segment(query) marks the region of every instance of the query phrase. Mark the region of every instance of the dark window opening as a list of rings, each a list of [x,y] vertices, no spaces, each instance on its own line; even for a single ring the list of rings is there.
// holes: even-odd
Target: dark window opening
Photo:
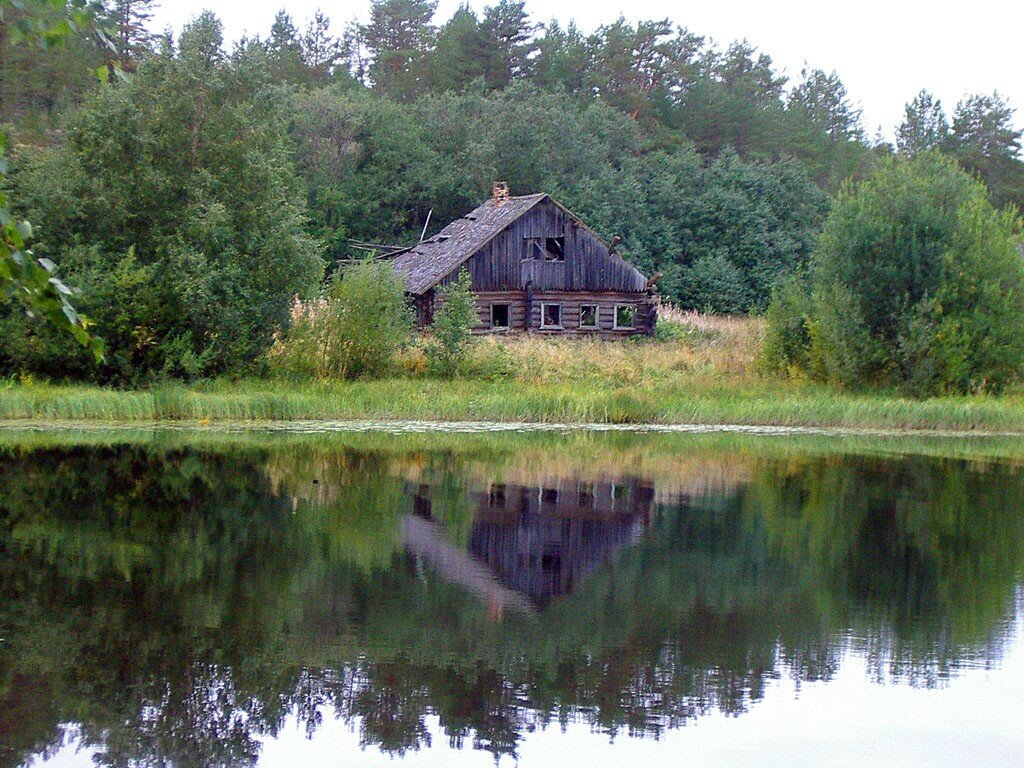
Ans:
[[[584,509],[593,507],[594,503],[594,493],[593,484],[587,483],[585,484],[581,483],[577,492],[577,501],[578,507]]]
[[[504,508],[506,505],[506,488],[505,484],[492,484],[490,491],[490,495],[489,502],[491,507],[496,508]]]
[[[508,304],[491,304],[491,327],[495,329],[506,329],[510,327],[510,308]]]
[[[630,305],[617,305],[615,308],[615,328],[629,329],[634,328],[635,318],[635,308]]]
[[[542,572],[557,573],[561,573],[561,558],[560,554],[543,554],[541,558],[541,568]]]
[[[557,503],[558,497],[558,489],[542,488],[541,495],[541,499],[542,503],[551,504]]]
[[[546,257],[546,253],[537,239],[529,239],[528,257],[526,258],[537,260],[544,260]]]
[[[579,327],[582,329],[596,329],[598,326],[598,305],[581,305],[580,312],[580,320]]]
[[[541,304],[541,328],[561,328],[561,306],[558,304]]]
[[[565,257],[565,237],[547,237],[545,243],[545,259],[548,261],[564,261]]]

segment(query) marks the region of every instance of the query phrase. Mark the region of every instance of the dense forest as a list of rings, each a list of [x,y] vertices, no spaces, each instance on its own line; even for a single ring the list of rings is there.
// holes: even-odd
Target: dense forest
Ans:
[[[357,255],[351,241],[415,243],[429,215],[432,231],[478,204],[496,178],[508,181],[514,193],[550,192],[605,237],[620,236],[622,254],[659,279],[663,296],[684,307],[735,313],[764,311],[779,280],[805,270],[835,195],[846,180],[864,178],[887,156],[942,152],[984,181],[996,206],[1024,206],[1024,171],[1013,109],[996,93],[967,96],[950,112],[926,90],[911,98],[893,144],[867,136],[854,103],[837,74],[809,68],[792,82],[746,40],[721,47],[670,20],[611,21],[592,32],[531,16],[521,1],[501,0],[478,14],[466,6],[441,21],[431,0],[373,0],[367,23],[349,22],[338,35],[323,12],[302,23],[281,10],[264,36],[225,41],[219,19],[205,11],[175,34],[152,30],[152,0],[92,0],[93,21],[59,47],[25,43],[21,22],[68,13],[58,2],[6,8],[0,27],[0,119],[12,135],[9,176],[16,212],[34,223],[36,254],[53,260],[108,344],[102,370],[67,338],[26,319],[20,309],[0,306],[0,371],[125,381],[156,375],[191,377],[250,371],[286,320],[293,297],[314,295],[327,275]]]

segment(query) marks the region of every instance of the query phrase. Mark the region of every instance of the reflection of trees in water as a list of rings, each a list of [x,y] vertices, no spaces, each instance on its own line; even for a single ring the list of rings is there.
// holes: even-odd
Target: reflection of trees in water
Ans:
[[[999,657],[998,632],[1011,607],[1022,558],[1024,477],[1018,469],[936,460],[821,459],[746,462],[743,484],[657,498],[647,480],[619,478],[620,492],[601,487],[602,478],[520,481],[497,466],[489,482],[467,484],[448,457],[422,457],[415,462],[435,520],[481,562],[546,608],[536,616],[506,615],[503,622],[401,547],[402,517],[419,510],[391,458],[360,452],[225,453],[94,448],[40,451],[1,460],[0,516],[0,765],[15,765],[60,743],[59,723],[81,722],[84,742],[98,745],[105,764],[246,765],[255,761],[260,736],[274,734],[291,713],[312,733],[336,716],[356,725],[363,743],[397,754],[429,745],[434,715],[450,743],[512,755],[526,732],[557,723],[582,722],[609,734],[655,735],[712,711],[742,713],[784,672],[799,681],[830,679],[848,646],[867,655],[877,676],[930,684],[965,662]],[[561,559],[556,578],[541,566],[554,547]],[[516,568],[533,554],[539,568]]]
[[[819,612],[829,627],[852,627],[849,646],[866,656],[876,680],[898,679],[917,685],[936,685],[965,663],[987,663],[1002,654],[998,634],[1006,617],[1014,613],[1014,593],[1024,559],[1024,474],[1019,467],[911,457],[898,461],[868,458],[824,459],[796,464],[788,472],[770,465],[750,484],[746,504],[749,517],[764,521],[767,551],[793,569],[804,583],[819,585]]]

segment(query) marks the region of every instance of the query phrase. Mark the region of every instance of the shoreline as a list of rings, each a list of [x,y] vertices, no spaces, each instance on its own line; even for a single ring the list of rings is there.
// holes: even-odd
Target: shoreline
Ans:
[[[62,424],[136,426],[152,425],[241,426],[313,424],[322,429],[333,424],[385,424],[436,425],[471,424],[482,430],[521,429],[573,429],[651,431],[812,431],[965,436],[984,435],[1024,438],[1024,398],[1021,394],[912,400],[895,394],[862,394],[838,392],[823,386],[770,379],[758,380],[695,376],[685,381],[652,380],[628,384],[600,379],[550,383],[461,379],[450,381],[409,379],[297,384],[270,380],[214,381],[189,387],[173,384],[133,390],[116,390],[87,385],[13,384],[0,387],[0,427]]]
[[[125,421],[94,419],[48,420],[36,418],[0,420],[0,432],[34,432],[93,431],[97,432],[140,431],[244,433],[249,432],[278,433],[291,435],[314,434],[388,434],[499,435],[503,433],[539,434],[600,433],[678,435],[725,435],[779,437],[922,438],[977,439],[1024,438],[1024,430],[961,430],[937,428],[904,428],[813,426],[722,423],[586,423],[413,420],[403,419],[381,420],[372,419],[362,420],[309,419],[303,420],[181,420]]]

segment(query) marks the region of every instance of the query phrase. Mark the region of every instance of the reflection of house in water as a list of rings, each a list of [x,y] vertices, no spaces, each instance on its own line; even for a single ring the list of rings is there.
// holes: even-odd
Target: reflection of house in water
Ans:
[[[567,594],[601,566],[612,560],[619,551],[638,543],[650,520],[655,495],[653,484],[634,479],[599,482],[569,481],[562,479],[542,482],[536,485],[492,484],[488,492],[471,494],[475,510],[468,546],[470,556],[466,556],[457,579],[477,594],[485,593],[491,602],[497,594],[471,575],[482,563],[504,588],[529,597],[533,604],[543,607],[559,596]],[[414,514],[421,519],[431,517],[430,486],[423,485],[414,493]],[[413,550],[426,550],[424,541],[408,542]],[[442,566],[451,578],[450,558]],[[516,607],[505,596],[502,607]]]
[[[556,597],[570,593],[574,587],[622,549],[637,544],[649,522],[654,496],[654,487],[631,479],[617,482],[553,482],[549,486],[531,487],[517,485],[493,484],[488,495],[481,495],[469,543],[471,554],[488,564],[504,583],[525,594],[542,607]]]

